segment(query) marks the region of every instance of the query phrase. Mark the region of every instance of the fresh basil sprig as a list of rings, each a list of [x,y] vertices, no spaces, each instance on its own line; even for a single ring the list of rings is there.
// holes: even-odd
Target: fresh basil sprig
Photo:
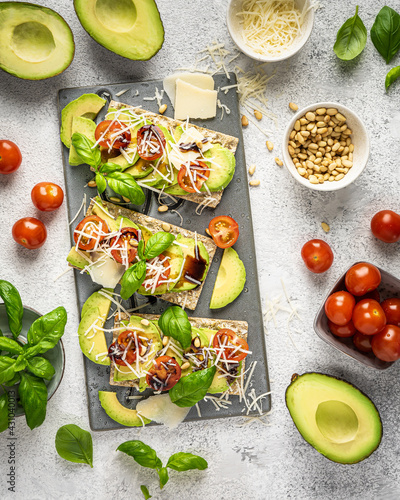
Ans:
[[[21,381],[18,388],[18,391],[21,402],[24,409],[27,423],[31,430],[41,425],[45,419],[46,415],[47,402],[48,392],[45,383],[40,378],[21,371]]]
[[[170,233],[161,231],[151,236],[151,238],[147,241],[144,253],[144,259],[150,260],[158,256],[172,244],[175,239],[174,235]]]
[[[165,310],[158,320],[158,323],[164,335],[171,337],[179,341],[183,348],[186,349],[191,345],[192,336],[191,334],[192,328],[186,312],[180,306],[171,306]]]
[[[15,372],[14,368],[16,361],[16,359],[11,358],[7,356],[0,356],[0,384],[5,384],[11,380],[14,376]]]
[[[0,280],[0,296],[4,302],[7,314],[10,330],[15,340],[21,332],[22,327],[23,307],[20,295],[16,288],[9,282],[4,280]]]
[[[400,48],[400,15],[395,10],[385,5],[379,12],[371,29],[371,39],[375,47],[385,60],[388,64],[396,54]]]
[[[55,444],[56,450],[60,457],[68,461],[75,463],[84,463],[89,465],[93,469],[93,444],[90,432],[86,431],[74,424],[67,424],[58,429],[55,439]]]
[[[185,453],[182,452],[171,455],[166,466],[176,471],[185,471],[194,469],[203,470],[207,468],[208,464],[206,460],[199,456],[189,453]]]
[[[113,191],[129,199],[132,203],[136,205],[140,205],[144,203],[145,199],[145,195],[141,187],[137,183],[135,179],[129,174],[117,171],[113,171],[106,174],[105,173],[108,184]]]
[[[40,356],[38,356],[31,359],[27,362],[26,368],[34,375],[47,380],[51,380],[55,373],[55,369],[47,359]]]
[[[386,76],[385,82],[385,86],[386,92],[391,85],[400,77],[400,66],[396,66],[390,70]]]
[[[9,407],[8,409],[9,402],[8,393],[5,391],[0,397],[0,433],[4,431],[8,428],[9,424]]]
[[[149,500],[151,497],[152,499],[152,495],[150,495],[149,491],[147,487],[148,486],[142,485],[140,487],[145,500]]]
[[[351,60],[358,56],[363,50],[367,41],[367,31],[365,26],[358,14],[358,7],[357,5],[355,15],[347,20],[338,31],[336,40],[333,49],[337,56],[339,58],[343,60]]]
[[[23,347],[17,342],[15,340],[2,336],[4,337],[0,337],[0,351],[6,351],[12,354],[22,354],[24,351]]]
[[[29,347],[37,346],[38,351],[37,354],[45,352],[55,347],[62,336],[64,332],[67,319],[67,314],[65,308],[61,306],[38,318],[31,326],[27,335],[28,342],[27,346],[29,351]]]
[[[86,163],[96,169],[100,165],[101,161],[101,153],[99,148],[93,147],[94,143],[83,134],[79,133],[74,133],[72,136],[71,141],[79,157]]]
[[[205,369],[193,372],[182,378],[170,389],[169,394],[172,402],[180,407],[191,407],[204,398],[213,380],[216,370],[216,366],[211,366]]]
[[[154,449],[147,445],[141,441],[137,440],[130,440],[132,441],[127,441],[118,446],[117,451],[120,451],[130,456],[140,465],[147,468],[156,469],[162,469],[162,462],[158,457]]]

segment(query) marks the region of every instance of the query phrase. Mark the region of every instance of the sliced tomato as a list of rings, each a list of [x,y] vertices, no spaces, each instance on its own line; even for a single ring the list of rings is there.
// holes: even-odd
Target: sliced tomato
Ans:
[[[209,224],[208,229],[216,245],[220,248],[227,248],[233,246],[236,242],[239,236],[239,226],[236,221],[232,218],[228,216],[219,216],[212,219]]]
[[[96,141],[99,141],[99,145],[105,148],[111,149],[115,149],[126,148],[130,144],[131,140],[131,133],[129,130],[125,130],[126,126],[118,122],[110,120],[104,120],[97,125],[95,132],[95,137]]]
[[[164,135],[160,128],[152,124],[148,124],[140,128],[137,133],[137,152],[140,157],[145,160],[150,161],[156,160],[162,156],[164,152],[166,144],[166,140]]]
[[[215,335],[213,339],[213,348],[217,350],[217,354],[221,348],[223,351],[220,359],[223,361],[224,359],[238,362],[242,360],[246,357],[248,353],[249,347],[246,341],[237,335],[233,330],[229,329],[220,329]]]
[[[127,261],[129,263],[133,262],[137,254],[138,238],[138,233],[136,229],[131,227],[121,228],[121,234],[115,237],[110,241],[111,253],[112,257],[119,263],[123,263]]]
[[[179,171],[177,180],[180,187],[187,192],[192,193],[198,192],[201,188],[205,181],[209,178],[210,174],[210,169],[204,162],[200,161],[192,161],[182,165]]]
[[[74,240],[79,249],[84,250],[92,250],[95,246],[97,241],[102,242],[109,231],[107,224],[104,220],[99,217],[95,215],[90,216],[86,217],[79,223],[74,232]]]
[[[159,276],[157,280],[156,288],[161,285],[164,281],[168,279],[171,271],[170,266],[170,260],[165,255],[161,254],[159,256],[152,259],[149,262],[150,265],[153,265],[159,268],[159,266],[163,266],[165,269]],[[147,268],[146,277],[143,285],[148,289],[152,288],[152,284],[148,283],[146,285],[146,281],[151,280],[157,273],[158,275],[158,270],[149,268]]]
[[[117,342],[115,342],[110,345],[108,352],[108,355],[113,362],[121,366],[125,366],[128,364],[133,364],[136,360],[137,355],[136,352],[136,348],[130,348],[132,347],[127,348],[124,344],[120,344]]]
[[[173,358],[169,356],[161,356],[153,360],[153,366],[148,370],[148,374],[146,376],[146,382],[154,391],[163,391],[171,389],[179,380],[181,376],[181,369],[177,361]]]

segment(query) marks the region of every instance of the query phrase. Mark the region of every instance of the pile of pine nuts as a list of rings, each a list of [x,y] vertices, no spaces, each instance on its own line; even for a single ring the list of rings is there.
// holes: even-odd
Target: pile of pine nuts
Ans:
[[[314,184],[321,184],[327,181],[331,182],[341,180],[353,166],[353,156],[354,146],[351,140],[352,131],[347,127],[346,118],[335,108],[320,108],[308,112],[296,121],[289,138],[288,151],[299,174]]]

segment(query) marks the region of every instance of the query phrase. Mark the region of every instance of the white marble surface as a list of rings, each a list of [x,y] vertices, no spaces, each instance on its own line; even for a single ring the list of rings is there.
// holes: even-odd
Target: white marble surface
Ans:
[[[268,427],[256,422],[243,426],[243,418],[183,424],[174,433],[160,427],[94,433],[94,468],[62,461],[55,452],[54,437],[59,426],[72,422],[89,429],[82,357],[76,339],[78,313],[72,273],[54,282],[54,278],[65,268],[65,257],[69,248],[68,224],[65,204],[58,212],[39,216],[48,226],[48,241],[42,249],[32,252],[17,246],[11,238],[12,223],[20,217],[38,215],[30,202],[30,190],[37,182],[47,180],[64,185],[56,103],[58,88],[163,77],[178,67],[192,65],[198,51],[215,38],[234,50],[225,25],[225,1],[158,0],[167,36],[162,50],[150,62],[132,62],[116,56],[94,42],[83,30],[69,2],[37,1],[55,9],[69,22],[76,40],[76,56],[70,68],[58,77],[40,82],[21,81],[5,73],[0,73],[0,136],[19,143],[24,161],[17,174],[0,178],[0,276],[13,282],[20,291],[24,302],[44,313],[63,303],[69,316],[64,342],[68,361],[62,385],[49,404],[45,425],[31,432],[20,418],[17,422],[17,492],[6,494],[6,439],[0,435],[0,498],[37,499],[141,499],[140,484],[147,484],[156,499],[301,499],[400,498],[398,413],[400,362],[383,373],[366,368],[340,354],[317,338],[311,324],[320,301],[333,282],[352,262],[366,258],[399,276],[398,245],[388,246],[373,239],[368,226],[372,215],[380,209],[399,210],[398,185],[400,83],[384,93],[384,79],[388,68],[399,63],[399,55],[388,67],[368,39],[366,50],[354,63],[339,62],[332,49],[338,27],[355,12],[356,1],[322,0],[311,38],[299,55],[267,71],[276,71],[268,86],[270,108],[278,117],[277,127],[264,118],[263,123],[272,129],[273,153],[267,151],[263,135],[251,124],[245,132],[247,163],[256,163],[260,187],[252,189],[251,193],[262,297],[280,295],[282,277],[303,321],[293,324],[296,350],[288,339],[285,314],[279,316],[278,328],[270,328],[267,345],[273,393],[273,408]],[[351,187],[337,193],[315,193],[296,184],[287,171],[276,166],[272,158],[279,154],[283,129],[291,114],[287,103],[294,100],[300,106],[323,100],[339,101],[359,112],[371,135],[371,156],[365,172]],[[320,371],[346,378],[368,394],[381,412],[384,429],[382,445],[369,459],[353,467],[331,463],[306,444],[296,431],[284,403],[284,393],[293,372]],[[208,459],[209,471],[170,474],[170,483],[160,493],[154,472],[141,468],[130,458],[114,451],[121,442],[138,437],[156,449],[163,460],[176,451],[192,451]],[[305,269],[300,256],[301,245],[312,237],[322,237],[331,244],[336,256],[333,267],[324,276],[314,276]],[[368,30],[384,1],[364,0],[359,12]],[[332,231],[325,236],[319,223],[328,221]],[[251,62],[243,56],[237,62],[251,67]],[[387,3],[395,8],[398,2],[391,0]]]

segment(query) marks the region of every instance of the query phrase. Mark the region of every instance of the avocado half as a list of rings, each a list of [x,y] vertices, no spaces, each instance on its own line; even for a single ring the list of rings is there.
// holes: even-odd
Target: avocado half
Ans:
[[[328,375],[317,373],[306,373],[300,376],[296,374],[292,376],[292,381],[286,391],[286,404],[295,425],[304,439],[320,453],[332,461],[344,464],[352,464],[362,461],[373,453],[379,446],[382,436],[382,424],[378,410],[369,398],[358,389],[347,382]]]
[[[61,16],[51,9],[30,3],[18,2],[0,2],[0,68],[5,71],[19,78],[34,80],[46,79],[61,73],[69,66],[73,59],[75,48],[73,35],[67,23]]]
[[[92,38],[107,49],[119,55],[132,60],[147,60],[154,56],[162,47],[164,40],[164,30],[158,9],[154,0],[74,0],[75,11],[83,27]]]

